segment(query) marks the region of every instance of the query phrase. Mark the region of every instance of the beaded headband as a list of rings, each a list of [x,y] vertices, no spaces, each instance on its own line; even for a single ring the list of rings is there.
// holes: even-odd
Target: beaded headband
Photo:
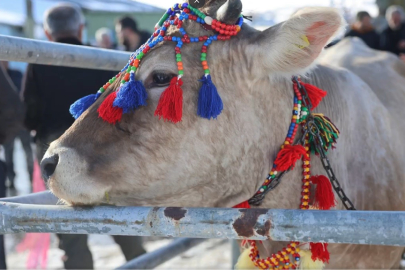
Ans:
[[[155,116],[174,123],[180,122],[182,118],[183,94],[181,87],[183,84],[182,77],[184,74],[181,51],[183,44],[192,43],[204,42],[201,51],[201,63],[204,70],[204,75],[201,80],[202,84],[199,94],[197,114],[201,117],[208,119],[215,119],[219,116],[223,109],[223,103],[215,86],[212,81],[209,67],[207,61],[207,54],[208,48],[213,41],[224,40],[229,40],[232,36],[236,36],[240,31],[243,24],[243,18],[241,14],[235,25],[227,25],[206,15],[197,9],[187,3],[175,5],[166,12],[155,27],[155,31],[149,40],[136,51],[132,54],[128,63],[121,72],[104,85],[97,93],[82,98],[75,102],[70,108],[70,112],[76,119],[96,101],[107,89],[112,84],[125,73],[120,85],[120,88],[107,96],[98,109],[99,116],[104,120],[112,124],[119,122],[123,114],[131,112],[141,106],[146,106],[147,93],[142,82],[135,80],[135,73],[138,68],[143,57],[155,46],[164,41],[169,41],[176,42],[175,54],[178,70],[178,76],[172,79],[169,86],[162,94],[155,112]],[[213,30],[217,33],[210,36],[190,37],[182,26],[185,20],[192,20],[202,25],[207,29]],[[176,26],[183,37],[166,36],[166,31],[171,25]]]

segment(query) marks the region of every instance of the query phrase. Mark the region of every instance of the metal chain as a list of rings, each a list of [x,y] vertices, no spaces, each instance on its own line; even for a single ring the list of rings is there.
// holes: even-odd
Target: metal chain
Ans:
[[[343,190],[333,170],[330,162],[324,150],[322,141],[320,136],[320,132],[318,128],[315,124],[313,120],[312,121],[310,115],[305,126],[305,136],[309,132],[315,138],[314,143],[318,153],[320,154],[320,159],[323,166],[331,182],[333,188],[347,210],[356,210],[353,203],[351,201],[347,196]]]
[[[326,155],[324,149],[318,144],[320,143],[315,143],[317,149],[320,154],[320,159],[325,170],[337,195],[338,195],[343,204],[347,210],[356,210],[356,209],[350,199],[346,195],[334,173],[329,160]]]
[[[272,179],[267,178],[270,182],[271,181],[268,187],[265,192],[258,194],[257,194],[251,198],[248,202],[251,205],[256,206],[260,206],[262,203],[264,199],[267,194],[268,193],[273,190],[280,184],[283,177],[286,173],[287,172],[281,172],[276,178]]]
[[[300,82],[299,78],[296,76],[293,77],[293,83],[294,81],[297,85],[301,93],[302,97],[302,101],[305,107],[308,108],[309,111],[311,111],[313,107],[312,103],[308,96],[307,90],[306,89]]]

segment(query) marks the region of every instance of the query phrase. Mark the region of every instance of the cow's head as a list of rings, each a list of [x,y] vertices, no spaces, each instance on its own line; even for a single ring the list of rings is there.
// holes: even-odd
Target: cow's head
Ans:
[[[177,71],[173,42],[166,42],[152,49],[144,59],[135,77],[144,83],[149,96],[147,105],[125,115],[119,123],[112,125],[100,119],[97,110],[107,95],[119,87],[117,83],[113,84],[74,124],[62,137],[52,143],[42,163],[42,167],[50,188],[57,196],[72,204],[97,204],[108,200],[115,205],[155,205],[178,206],[221,206],[230,207],[250,198],[263,181],[268,172],[271,163],[285,137],[291,115],[292,101],[292,90],[288,80],[290,75],[306,73],[329,40],[342,27],[343,19],[334,8],[308,8],[297,12],[287,21],[262,32],[243,25],[241,32],[230,40],[214,42],[209,49],[208,60],[212,76],[224,103],[224,112],[215,120],[209,120],[198,117],[196,113],[200,79],[203,73],[200,61],[201,44],[190,43],[183,46],[182,50],[185,74],[183,87],[184,97],[182,122],[175,124],[159,120],[154,114],[161,94]],[[202,11],[224,22],[231,23],[237,20],[241,10],[240,0],[216,1],[208,1]],[[201,36],[210,33],[194,21],[183,25],[190,36]],[[178,35],[177,30],[170,28],[169,35]]]

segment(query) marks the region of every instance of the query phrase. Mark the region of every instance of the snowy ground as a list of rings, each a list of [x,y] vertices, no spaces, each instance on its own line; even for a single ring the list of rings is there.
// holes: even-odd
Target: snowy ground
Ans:
[[[156,269],[231,269],[231,246],[228,241],[214,240],[209,240],[192,249],[180,256],[176,257]],[[115,243],[111,237],[99,235],[90,235],[89,240],[89,245],[93,255],[94,263],[96,269],[113,269],[125,263],[125,259],[120,250],[119,246]],[[24,239],[24,234],[6,235],[5,239],[6,243],[7,261],[9,269],[25,269],[28,256],[28,252],[20,253],[16,252],[16,246]],[[18,195],[23,195],[29,193],[29,177],[26,170],[25,158],[20,141],[16,141],[15,154],[14,158],[15,162],[16,180],[15,184],[17,189]],[[63,264],[61,259],[63,252],[58,249],[56,236],[51,235],[51,246],[48,255],[48,260],[47,269],[63,269]],[[157,240],[145,238],[145,248],[149,251],[155,250],[168,244],[172,240],[168,239]],[[0,149],[0,159],[4,159],[3,154]]]

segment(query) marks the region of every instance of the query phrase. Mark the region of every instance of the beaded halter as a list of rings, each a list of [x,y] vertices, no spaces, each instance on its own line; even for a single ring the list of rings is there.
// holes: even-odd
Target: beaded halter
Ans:
[[[178,76],[172,79],[169,86],[162,94],[156,110],[155,115],[167,121],[176,123],[182,120],[182,106],[183,95],[181,87],[183,84],[182,78],[184,71],[182,60],[181,49],[184,44],[203,42],[201,53],[201,63],[204,70],[204,75],[201,80],[202,86],[199,95],[197,114],[205,119],[216,119],[223,109],[223,103],[215,86],[212,81],[209,67],[207,61],[207,55],[208,47],[215,41],[228,40],[239,33],[243,24],[243,18],[241,14],[234,26],[222,23],[203,13],[187,3],[175,5],[166,12],[155,27],[155,31],[149,40],[136,51],[132,54],[128,63],[117,76],[113,78],[102,87],[100,89],[97,94],[87,96],[79,100],[71,106],[70,112],[76,119],[96,101],[108,88],[112,84],[124,74],[119,89],[110,94],[103,102],[98,109],[99,117],[113,125],[121,120],[123,113],[129,113],[141,106],[146,106],[147,94],[142,82],[135,80],[135,73],[139,67],[144,56],[153,48],[160,43],[166,41],[171,41],[176,43],[175,54],[178,70]],[[207,29],[212,29],[216,34],[210,36],[190,37],[182,26],[185,20],[194,21],[202,25]],[[166,36],[166,31],[171,25],[176,26],[183,37]]]
[[[71,106],[70,111],[76,119],[96,101],[116,80],[121,78],[119,89],[109,94],[100,105],[98,109],[99,116],[109,123],[114,124],[120,121],[124,113],[129,113],[142,106],[146,106],[147,94],[143,84],[135,79],[135,74],[143,58],[147,53],[161,42],[176,42],[175,53],[178,70],[178,76],[172,79],[169,86],[162,94],[155,112],[156,116],[170,122],[176,123],[182,120],[182,90],[184,70],[182,62],[181,48],[185,44],[203,42],[201,53],[201,63],[204,70],[199,96],[197,114],[205,119],[216,119],[223,110],[223,104],[216,88],[212,81],[209,67],[207,61],[207,53],[209,45],[214,41],[227,40],[239,33],[243,23],[242,14],[234,25],[226,25],[204,14],[188,4],[184,3],[175,5],[166,12],[159,22],[151,38],[135,52],[131,56],[128,63],[119,74],[110,80],[95,94],[87,96],[77,101]],[[326,92],[312,85],[304,83],[299,78],[293,77],[294,101],[293,115],[287,136],[274,162],[272,169],[264,183],[250,200],[239,204],[234,208],[248,208],[252,205],[259,206],[267,193],[278,185],[283,175],[293,169],[298,160],[302,158],[303,178],[300,209],[315,209],[330,210],[336,203],[330,180],[324,176],[311,176],[310,167],[311,153],[319,154],[334,147],[339,135],[339,131],[329,119],[321,114],[311,113],[326,95]],[[260,258],[256,241],[244,241],[243,245],[248,247],[241,257],[237,269],[248,269],[254,267],[262,269],[295,269],[299,267],[319,268],[330,259],[326,244],[318,243],[302,243],[292,242],[280,251],[265,259]],[[185,20],[191,20],[216,33],[210,36],[190,37],[182,26]],[[178,28],[182,37],[167,36],[166,32],[171,25]],[[304,134],[299,143],[295,142],[296,136],[300,126]],[[312,203],[310,196],[311,185],[316,187]],[[315,132],[311,129],[317,129],[317,137]]]
[[[314,209],[323,210],[329,210],[336,205],[336,202],[330,181],[326,176],[311,176],[310,168],[311,154],[318,154],[319,149],[315,146],[322,145],[321,151],[327,151],[332,148],[334,148],[340,133],[336,126],[326,117],[321,114],[310,113],[317,107],[321,101],[328,93],[312,85],[304,83],[299,78],[293,77],[294,103],[293,114],[288,132],[285,140],[275,160],[271,171],[263,184],[252,198],[248,201],[238,205],[234,208],[250,208],[251,205],[259,206],[267,193],[277,187],[283,175],[294,168],[297,161],[302,158],[302,185],[300,210]],[[266,258],[261,258],[256,241],[247,240],[242,244],[248,247],[240,260],[244,259],[252,263],[252,265],[244,264],[240,262],[237,269],[250,269],[250,267],[257,267],[261,269],[296,269],[300,267],[303,269],[319,269],[323,267],[324,263],[329,261],[328,244],[318,243],[307,243],[291,242],[286,247]],[[313,123],[312,128],[319,130],[319,136],[313,136],[308,129],[308,123]],[[303,138],[297,143],[295,142],[297,133],[300,127],[303,129]],[[313,200],[311,203],[311,186],[315,188]]]

